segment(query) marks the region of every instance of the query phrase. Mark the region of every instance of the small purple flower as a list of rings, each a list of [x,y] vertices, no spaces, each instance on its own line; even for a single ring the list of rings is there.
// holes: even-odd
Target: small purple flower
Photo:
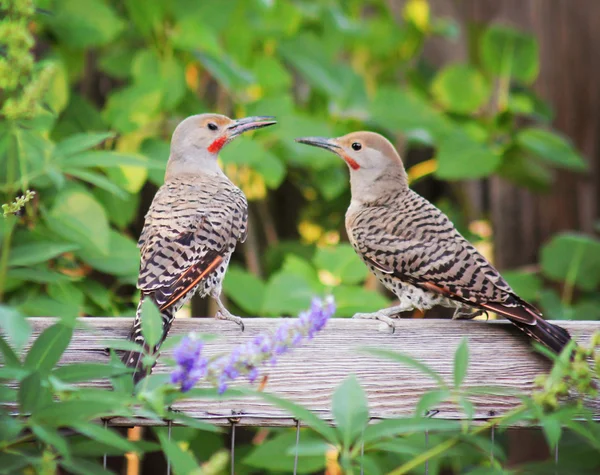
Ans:
[[[181,383],[181,392],[187,392],[195,385],[198,380],[204,377],[207,373],[208,360],[201,356],[203,346],[203,342],[197,339],[193,334],[183,338],[179,345],[174,351],[173,355],[178,367],[171,373],[171,383],[176,384]]]
[[[335,312],[335,304],[332,297],[328,297],[323,301],[317,298],[312,300],[310,309],[301,313],[297,319],[286,321],[280,325],[272,335],[258,335],[250,341],[237,346],[230,354],[218,358],[208,363],[207,359],[202,357],[202,342],[192,336],[184,338],[173,354],[178,366],[171,375],[171,381],[176,384],[181,382],[181,391],[185,392],[192,388],[199,379],[206,376],[209,381],[218,388],[219,395],[225,392],[230,382],[242,375],[246,375],[251,383],[259,377],[258,366],[268,362],[275,364],[277,357],[300,345],[303,341],[312,339],[317,332],[323,329],[329,319]]]

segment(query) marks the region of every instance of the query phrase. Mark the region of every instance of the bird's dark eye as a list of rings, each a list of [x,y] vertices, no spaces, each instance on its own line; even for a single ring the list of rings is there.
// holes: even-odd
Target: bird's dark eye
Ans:
[[[211,122],[207,124],[208,129],[212,131],[216,131],[218,128],[218,126],[214,123]]]
[[[353,142],[351,146],[353,150],[357,151],[361,150],[362,146],[360,143],[356,142]]]

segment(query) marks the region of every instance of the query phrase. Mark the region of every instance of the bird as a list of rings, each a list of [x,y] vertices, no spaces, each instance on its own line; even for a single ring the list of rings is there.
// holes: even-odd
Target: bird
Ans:
[[[438,305],[455,309],[453,318],[471,318],[489,311],[505,317],[530,337],[558,353],[570,342],[568,330],[545,321],[540,311],[531,304],[519,297],[498,271],[457,230],[449,218],[440,210],[409,187],[407,174],[400,156],[391,142],[381,135],[373,132],[361,131],[334,138],[312,137],[296,138],[297,142],[322,148],[339,156],[345,161],[350,171],[351,201],[345,216],[345,224],[350,243],[360,258],[383,285],[397,296],[399,305],[375,312],[355,314],[354,318],[368,318],[383,321],[394,329],[392,317],[402,312],[416,310],[424,311]]]
[[[275,124],[274,116],[257,116],[234,120],[220,114],[206,113],[187,117],[175,129],[172,136],[164,183],[156,193],[148,211],[138,243],[141,259],[137,285],[141,295],[129,336],[129,340],[141,345],[145,351],[155,355],[166,337],[177,311],[197,293],[202,297],[212,296],[218,307],[217,318],[234,321],[244,330],[242,319],[230,313],[221,301],[221,286],[232,254],[238,242],[244,242],[247,236],[248,206],[245,195],[223,172],[218,163],[218,153],[230,142],[245,132]],[[142,305],[147,298],[157,306],[162,318],[162,336],[155,348],[148,348],[142,334]],[[143,364],[143,352],[132,350],[123,355],[122,360],[126,366],[134,368],[133,378],[136,383],[145,377],[148,371]]]

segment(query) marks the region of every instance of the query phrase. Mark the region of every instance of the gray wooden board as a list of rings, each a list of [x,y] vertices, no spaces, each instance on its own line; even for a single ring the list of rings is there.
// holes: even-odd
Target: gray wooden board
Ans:
[[[528,338],[509,323],[497,321],[459,321],[424,319],[397,319],[395,334],[384,331],[379,322],[362,320],[332,319],[315,339],[279,358],[276,365],[265,365],[260,374],[269,376],[265,390],[305,405],[327,420],[331,420],[330,403],[332,393],[338,384],[351,373],[357,376],[368,396],[371,417],[375,419],[411,415],[423,392],[436,388],[435,382],[415,370],[393,361],[372,356],[361,351],[361,347],[373,347],[405,353],[434,368],[451,384],[454,352],[464,336],[469,340],[470,363],[465,386],[499,385],[527,393],[532,390],[535,376],[548,370],[551,364],[533,351]],[[295,422],[289,415],[257,398],[182,401],[174,407],[195,418],[212,420],[216,424],[230,424],[232,416],[241,425],[278,426],[294,426]],[[242,333],[235,323],[207,318],[175,320],[170,335],[193,332],[216,334],[219,338],[204,345],[207,356],[230,351],[235,345],[249,340],[259,333],[272,332],[283,319],[246,318],[246,330]],[[118,318],[85,318],[76,330],[72,341],[62,358],[62,363],[107,361],[103,341],[126,338],[132,319]],[[518,398],[500,395],[486,395],[472,399],[476,407],[475,419],[484,419],[504,413],[518,404]],[[600,328],[600,322],[582,321],[561,321],[562,325],[580,342],[588,344],[590,335]],[[459,409],[448,403],[438,405],[435,418],[460,419],[464,417]],[[35,336],[55,320],[48,318],[31,318]],[[154,371],[163,372],[171,370],[163,362],[168,352],[162,354]],[[600,417],[600,400],[588,402],[596,415]],[[111,425],[132,425],[129,420],[112,420]],[[99,380],[95,385],[107,385]]]

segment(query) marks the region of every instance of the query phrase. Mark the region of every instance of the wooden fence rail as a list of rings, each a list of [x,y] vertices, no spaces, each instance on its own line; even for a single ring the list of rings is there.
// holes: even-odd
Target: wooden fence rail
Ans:
[[[535,376],[549,370],[550,364],[545,358],[533,352],[528,338],[509,323],[499,322],[401,319],[397,321],[395,334],[384,332],[377,322],[334,318],[313,341],[279,358],[275,366],[267,365],[260,373],[269,375],[265,390],[305,405],[327,420],[331,419],[330,402],[332,392],[347,375],[354,373],[359,379],[368,396],[371,417],[375,419],[411,415],[421,395],[436,386],[431,379],[394,361],[375,357],[361,351],[361,347],[372,347],[405,353],[431,366],[451,383],[454,352],[464,336],[468,338],[470,353],[470,364],[465,386],[499,385],[525,392],[531,391]],[[233,418],[238,425],[267,426],[295,426],[296,422],[287,414],[259,399],[243,398],[222,400],[184,401],[173,407],[193,417],[224,425],[230,424]],[[108,361],[103,342],[109,339],[125,339],[132,321],[124,318],[87,318],[81,320],[70,345],[63,356],[61,363]],[[272,332],[282,320],[259,318],[246,320],[246,330],[242,333],[236,324],[209,318],[175,320],[170,335],[193,332],[216,334],[219,338],[204,345],[206,354],[214,355],[225,352],[260,333]],[[474,398],[476,419],[483,420],[500,415],[518,404],[518,398],[501,395],[486,395]],[[600,322],[583,321],[560,322],[578,342],[587,344],[592,333],[600,328]],[[445,403],[438,406],[435,418],[460,419],[463,415],[455,406]],[[53,322],[51,318],[33,318],[34,337]],[[159,359],[155,372],[164,372],[170,369],[161,362],[169,352],[165,352]],[[588,401],[596,416],[600,418],[600,400]],[[112,420],[113,425],[133,425],[131,420]]]

